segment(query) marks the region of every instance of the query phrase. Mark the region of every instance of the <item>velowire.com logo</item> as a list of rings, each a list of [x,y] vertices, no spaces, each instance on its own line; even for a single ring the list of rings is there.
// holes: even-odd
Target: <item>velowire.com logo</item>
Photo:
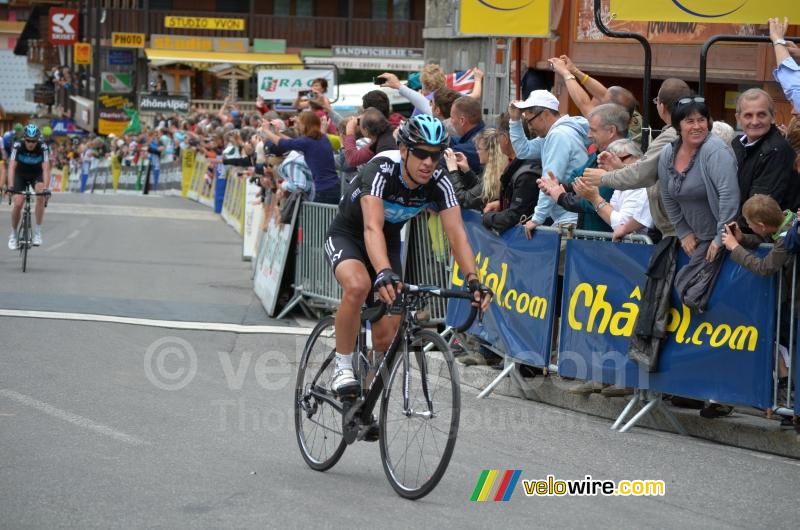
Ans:
[[[483,470],[472,494],[470,501],[509,501],[521,475],[521,470]]]

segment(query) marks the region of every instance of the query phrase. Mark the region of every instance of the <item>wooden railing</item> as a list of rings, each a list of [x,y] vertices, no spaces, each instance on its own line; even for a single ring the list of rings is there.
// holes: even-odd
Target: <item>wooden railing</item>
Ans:
[[[422,33],[424,22],[420,20],[396,21],[334,17],[298,17],[263,15],[254,15],[251,29],[249,16],[245,14],[210,12],[181,12],[180,15],[225,18],[246,18],[245,31],[226,31],[171,29],[164,27],[164,16],[176,14],[172,11],[150,11],[147,25],[144,11],[109,8],[107,12],[107,19],[103,27],[103,35],[108,38],[111,32],[128,32],[158,34],[176,34],[227,37],[244,37],[278,39],[285,39],[288,47],[304,47],[327,48],[336,45],[403,47],[419,48],[423,47]]]

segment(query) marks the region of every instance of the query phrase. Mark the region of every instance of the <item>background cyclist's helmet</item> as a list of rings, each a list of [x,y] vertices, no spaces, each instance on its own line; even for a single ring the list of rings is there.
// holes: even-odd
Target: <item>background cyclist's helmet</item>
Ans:
[[[442,121],[435,117],[421,114],[413,117],[403,123],[399,131],[399,140],[407,146],[424,145],[429,145],[442,148],[446,147],[449,141],[449,134]]]
[[[44,126],[42,129],[42,133],[44,137],[48,138],[48,137],[52,136],[52,128],[48,125],[49,126]]]
[[[40,134],[40,130],[35,124],[29,123],[24,130],[24,139],[38,139]]]
[[[18,135],[22,133],[24,128],[22,124],[18,122],[14,124],[13,128],[15,133]]]

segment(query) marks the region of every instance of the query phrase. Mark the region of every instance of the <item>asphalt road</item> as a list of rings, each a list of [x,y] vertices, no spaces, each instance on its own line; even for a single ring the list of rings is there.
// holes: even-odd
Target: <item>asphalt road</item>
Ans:
[[[412,503],[394,494],[383,473],[377,444],[360,443],[349,447],[340,463],[326,473],[313,472],[304,463],[295,442],[291,402],[296,364],[305,336],[274,333],[243,334],[221,331],[187,331],[113,323],[0,316],[0,527],[9,528],[295,528],[524,527],[611,528],[761,528],[790,526],[800,484],[800,462],[638,428],[624,436],[610,431],[607,421],[531,402],[498,397],[481,400],[464,390],[462,420],[455,453],[444,479],[430,496]],[[269,320],[250,290],[250,265],[241,261],[238,235],[202,207],[176,198],[58,195],[48,209],[43,247],[31,251],[29,271],[22,275],[16,253],[0,250],[0,308],[250,325],[288,324]],[[661,479],[667,484],[664,497],[526,497],[521,481],[509,502],[468,502],[483,469],[521,469],[523,479],[581,479]],[[0,220],[6,223],[8,206],[1,206]],[[162,367],[157,360],[166,351]]]

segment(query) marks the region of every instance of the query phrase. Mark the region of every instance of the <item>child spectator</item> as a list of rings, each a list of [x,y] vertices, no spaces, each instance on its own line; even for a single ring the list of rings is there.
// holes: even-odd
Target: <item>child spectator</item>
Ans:
[[[782,271],[791,274],[788,268],[793,254],[786,248],[785,241],[789,230],[798,230],[795,221],[798,217],[790,210],[782,211],[777,201],[768,195],[756,194],[749,198],[743,205],[742,214],[754,234],[743,234],[735,222],[725,226],[722,238],[723,243],[730,252],[731,258],[741,266],[758,275],[766,276]],[[782,355],[778,364],[778,401],[785,401],[788,391],[788,373],[790,361],[788,357],[789,321],[788,305],[781,313],[780,339]],[[765,241],[775,243],[769,254],[762,258],[745,249],[754,248]],[[784,418],[783,425],[791,425],[791,419]]]

